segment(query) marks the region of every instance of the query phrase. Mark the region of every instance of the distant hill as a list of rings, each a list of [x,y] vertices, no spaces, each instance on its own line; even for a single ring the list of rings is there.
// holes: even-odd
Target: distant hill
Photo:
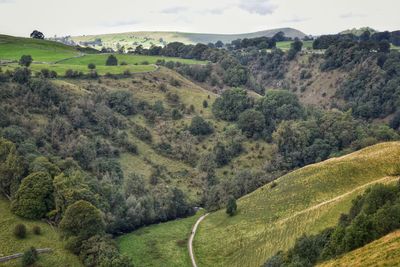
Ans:
[[[206,43],[214,43],[220,40],[224,43],[229,43],[234,40],[238,39],[259,37],[263,36],[270,37],[281,31],[285,33],[285,36],[293,38],[302,38],[306,36],[306,34],[296,29],[290,28],[278,28],[250,33],[236,34],[221,34],[199,33],[171,32],[154,32],[144,31],[109,34],[93,35],[77,36],[71,37],[71,40],[82,45],[87,44],[96,47],[102,46],[115,48],[117,44],[129,47],[134,47],[141,44],[146,47],[153,45],[164,45],[167,43],[178,41],[187,44]]]
[[[359,36],[366,31],[368,31],[372,34],[378,32],[378,31],[372,28],[368,27],[360,27],[362,28],[358,28],[348,29],[341,32],[338,34],[353,34],[357,36]]]

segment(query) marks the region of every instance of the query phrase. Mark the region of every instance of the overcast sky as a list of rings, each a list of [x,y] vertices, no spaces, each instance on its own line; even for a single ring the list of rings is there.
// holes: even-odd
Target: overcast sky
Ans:
[[[37,29],[43,32],[47,36],[75,35],[109,33],[132,31],[176,31],[218,33],[243,33],[282,27],[293,27],[306,33],[316,35],[326,33],[336,33],[342,30],[355,27],[369,26],[381,30],[400,30],[400,0],[251,0],[111,0],[107,1],[99,0],[0,0],[0,33],[21,36],[28,36],[32,30]]]

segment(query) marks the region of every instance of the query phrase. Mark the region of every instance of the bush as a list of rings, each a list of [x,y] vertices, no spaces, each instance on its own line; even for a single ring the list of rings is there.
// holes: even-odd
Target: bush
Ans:
[[[23,224],[17,224],[14,228],[14,234],[17,238],[22,239],[26,237],[27,231],[26,226]]]
[[[183,116],[179,110],[175,109],[173,109],[171,113],[171,116],[173,120],[178,120],[182,118]]]
[[[123,61],[119,64],[122,66],[124,66],[128,65],[127,62]]]
[[[200,116],[196,116],[194,117],[193,117],[190,125],[189,128],[190,133],[197,136],[198,135],[207,135],[213,132],[213,129],[210,124],[201,117]]]
[[[118,59],[113,55],[109,55],[109,56],[106,61],[106,64],[104,65],[109,66],[117,66],[118,64]]]
[[[29,248],[31,249],[26,250],[23,254],[21,261],[21,263],[23,267],[28,266],[32,266],[38,259],[38,254],[37,250],[33,247]]]
[[[21,84],[26,84],[30,80],[31,72],[28,68],[18,68],[14,71],[13,76],[13,81],[18,83]]]
[[[203,108],[207,108],[208,107],[208,103],[207,100],[204,100],[202,104],[203,106]]]
[[[228,201],[226,209],[226,213],[230,216],[236,215],[235,214],[237,210],[237,208],[236,199],[232,196],[230,196]]]
[[[33,60],[31,56],[32,55],[22,55],[19,61],[19,65],[26,67],[29,67],[31,64]]]
[[[249,109],[240,114],[238,120],[237,124],[239,129],[249,138],[255,136],[256,134],[260,135],[264,129],[265,127],[265,120],[264,116],[261,112],[251,109]]]
[[[32,229],[32,232],[36,235],[40,235],[41,234],[41,230],[40,226],[35,225]]]

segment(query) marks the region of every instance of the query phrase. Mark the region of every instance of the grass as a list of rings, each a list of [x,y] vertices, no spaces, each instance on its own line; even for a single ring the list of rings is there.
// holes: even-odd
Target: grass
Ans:
[[[113,74],[121,74],[128,70],[129,72],[133,73],[148,72],[156,70],[156,67],[153,65],[126,65],[124,66],[96,66],[96,70],[99,75],[104,75],[108,73]],[[78,65],[56,64],[32,64],[30,67],[33,73],[38,72],[43,69],[48,69],[57,72],[57,76],[64,76],[67,70],[70,69],[86,74],[90,72],[90,71],[86,65]],[[3,66],[3,70],[12,69],[19,67],[17,64],[9,64],[5,69]]]
[[[281,41],[283,42],[278,42],[276,43],[276,47],[280,49],[286,51],[284,50],[289,50],[291,47],[291,43],[294,41]],[[302,41],[303,43],[303,50],[306,49],[312,49],[312,47],[313,41]]]
[[[0,256],[5,256],[21,252],[23,252],[32,246],[36,248],[53,248],[53,253],[40,254],[38,263],[42,266],[59,266],[68,267],[82,266],[77,257],[64,249],[64,243],[60,239],[57,229],[55,229],[46,223],[38,221],[26,220],[16,216],[10,212],[9,202],[1,197],[0,200]],[[26,225],[28,231],[26,239],[17,239],[13,234],[14,226],[19,223],[22,223]],[[0,266],[20,266],[20,260],[16,259],[5,263],[0,263]],[[32,227],[36,225],[41,227],[42,235],[34,235],[32,232]]]
[[[141,55],[117,54],[113,54],[118,58],[118,63],[125,62],[132,65],[135,64],[145,65],[142,63],[149,64],[155,64],[158,60],[162,60],[179,62],[189,64],[205,64],[207,61],[202,61],[191,59],[185,59],[173,57],[151,56]],[[106,61],[109,55],[110,54],[89,54],[81,57],[73,58],[60,62],[60,64],[77,65],[82,65],[87,66],[90,62],[98,66],[105,66]]]
[[[172,267],[191,266],[190,258],[188,253],[187,242],[191,232],[192,227],[197,219],[205,212],[200,210],[195,216],[150,226],[142,228],[129,234],[123,235],[117,240],[122,253],[131,257],[135,266],[147,267],[152,266],[165,266]]]
[[[54,62],[63,59],[73,57],[79,55],[78,51],[73,47],[69,46],[56,42],[27,38],[16,37],[4,35],[0,35],[0,60],[19,60],[22,55],[31,55],[34,61],[45,62]]]
[[[223,210],[210,214],[200,225],[194,244],[194,248],[199,266],[260,266],[268,258],[279,250],[286,250],[294,244],[295,239],[304,233],[312,234],[335,224],[341,213],[347,212],[351,204],[351,200],[357,195],[362,193],[368,186],[375,182],[391,182],[397,180],[397,177],[390,177],[394,172],[400,156],[400,142],[393,142],[379,144],[339,158],[335,158],[297,170],[282,177],[277,180],[277,186],[273,188],[267,185],[242,198],[238,202],[238,214],[233,217],[228,217]]]
[[[317,265],[320,267],[333,267],[362,266],[400,266],[400,230],[398,230],[385,236],[356,250],[352,251],[337,259],[322,263],[323,264]]]

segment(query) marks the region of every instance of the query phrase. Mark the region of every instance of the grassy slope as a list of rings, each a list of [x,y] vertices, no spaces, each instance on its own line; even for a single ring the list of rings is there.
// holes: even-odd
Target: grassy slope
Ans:
[[[79,55],[78,51],[74,48],[60,43],[50,41],[27,38],[16,37],[4,35],[0,35],[0,60],[19,60],[22,55],[31,55],[35,61],[46,62],[52,62],[66,58],[73,57]]]
[[[100,84],[96,81],[88,80],[63,80],[62,85],[81,94],[88,92],[92,86],[100,87],[107,91],[128,90],[132,92],[135,100],[145,100],[152,104],[158,100],[163,101],[166,114],[170,114],[174,106],[168,103],[165,92],[160,91],[158,85],[162,83],[167,84],[168,91],[178,94],[181,102],[187,107],[194,105],[195,113],[199,114],[212,123],[215,129],[214,133],[195,144],[196,151],[199,155],[210,152],[218,140],[224,142],[224,132],[231,124],[223,121],[219,121],[214,118],[211,111],[211,107],[217,95],[200,87],[171,70],[161,67],[157,72],[143,74],[135,74],[132,78],[120,79],[116,80],[103,78]],[[149,177],[155,165],[163,165],[174,179],[167,179],[163,182],[169,185],[176,185],[188,194],[189,198],[194,201],[199,201],[201,188],[202,185],[197,176],[197,169],[181,161],[164,156],[154,149],[153,144],[160,142],[160,136],[157,130],[160,125],[166,124],[178,130],[182,130],[190,124],[191,118],[196,114],[186,114],[183,119],[175,121],[169,118],[158,121],[153,125],[147,124],[142,115],[129,116],[129,121],[147,127],[153,135],[153,143],[149,144],[140,140],[133,135],[128,127],[127,132],[130,138],[138,147],[138,154],[123,153],[119,159],[123,170],[126,175],[132,172],[141,173],[145,178]],[[266,160],[271,156],[271,146],[262,141],[255,141],[251,140],[243,143],[246,151],[225,167],[217,169],[218,178],[228,179],[238,171],[248,168],[254,170],[261,170]],[[181,86],[175,88],[169,84],[171,79],[180,80]],[[209,105],[207,109],[202,106],[203,100],[207,100]]]
[[[118,240],[118,242],[121,252],[131,257],[135,265],[143,267],[148,266],[167,266],[171,267],[190,266],[190,259],[187,247],[187,241],[194,223],[204,212],[200,210],[195,216],[150,226],[142,228],[132,233],[121,236]]]
[[[375,182],[392,182],[397,177],[386,177],[393,173],[395,164],[400,158],[400,142],[390,142],[376,145],[340,158],[334,158],[318,164],[311,165],[293,172],[278,179],[276,187],[271,189],[269,184],[242,198],[238,202],[238,214],[231,218],[226,215],[224,209],[208,216],[201,224],[193,246],[200,266],[259,266],[269,257],[279,250],[285,250],[292,246],[296,238],[305,233],[316,233],[325,228],[334,225],[341,213],[346,212],[350,206],[352,198],[361,193],[369,185]]]
[[[40,254],[40,258],[39,263],[43,266],[59,266],[64,267],[68,266],[72,267],[77,266],[82,266],[77,257],[73,255],[64,249],[64,243],[60,239],[58,234],[54,228],[43,222],[22,219],[12,214],[9,207],[9,202],[0,197],[0,256],[5,256],[17,253],[22,252],[32,246],[39,248],[51,248],[55,251],[50,254]],[[27,237],[21,240],[14,237],[13,232],[14,226],[19,223],[23,223],[27,226],[28,232]],[[16,259],[5,263],[0,263],[0,266],[20,266],[20,260]],[[31,228],[35,225],[41,226],[42,235],[34,235]]]
[[[200,61],[188,59],[176,58],[172,57],[152,56],[141,55],[115,54],[117,58],[119,63],[124,61],[128,64],[141,64],[146,61],[150,64],[155,64],[159,59],[163,59],[167,61],[172,61],[184,63],[189,64],[205,64],[205,61]],[[94,63],[97,66],[104,66],[108,56],[108,54],[92,54],[90,55],[86,55],[82,57],[70,59],[60,62],[60,64],[77,65],[82,65],[86,66],[90,63]]]
[[[133,32],[109,34],[78,36],[71,38],[76,42],[89,41],[93,41],[97,38],[101,38],[104,46],[109,47],[115,47],[117,43],[118,43],[127,47],[135,47],[134,43],[141,44],[146,47],[153,45],[151,44],[160,45],[164,44],[160,40],[161,37],[163,42],[182,42],[188,44],[204,43],[206,44],[211,42],[214,43],[220,40],[224,43],[229,43],[234,40],[238,39],[259,37],[264,36],[272,37],[276,33],[280,31],[285,32],[286,36],[293,37],[297,37],[301,38],[305,36],[304,33],[292,28],[283,28],[281,29],[274,29],[252,33],[240,34],[218,34],[196,33],[172,32]]]
[[[363,247],[348,253],[338,259],[329,261],[318,265],[320,267],[330,267],[365,266],[400,266],[400,229],[383,237]]]

